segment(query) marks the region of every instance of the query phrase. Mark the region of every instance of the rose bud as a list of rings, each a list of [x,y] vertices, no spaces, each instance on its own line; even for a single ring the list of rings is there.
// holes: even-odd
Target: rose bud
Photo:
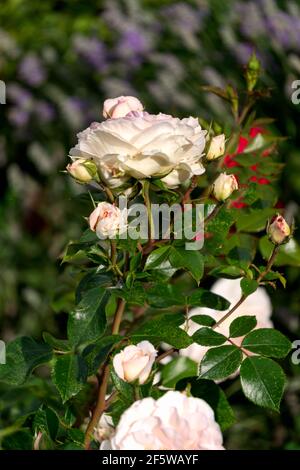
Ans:
[[[125,117],[128,114],[132,112],[143,112],[143,106],[141,102],[135,97],[129,96],[121,96],[117,98],[105,100],[103,108],[103,115],[105,119],[110,118],[112,119]]]
[[[95,232],[100,239],[110,238],[114,238],[119,231],[121,226],[122,220],[122,213],[119,208],[109,203],[105,202],[100,202],[97,206],[95,210],[91,213],[89,217],[89,221],[90,229]]]
[[[289,238],[291,234],[291,230],[285,219],[279,214],[277,214],[276,217],[272,220],[267,229],[269,238],[272,243],[277,245],[285,243]]]
[[[143,341],[135,345],[131,345],[126,347],[119,353],[114,356],[113,365],[116,373],[121,379],[127,382],[133,382],[138,380],[139,384],[145,383],[150,374],[153,363],[154,363],[157,352],[153,346],[149,341]]]
[[[228,175],[224,173],[221,173],[218,177],[213,184],[213,194],[218,201],[225,201],[233,192],[234,191],[238,189],[238,184],[235,176],[231,174],[232,175]]]
[[[207,160],[213,160],[218,158],[224,154],[225,148],[225,136],[223,133],[212,138],[210,143],[206,157]]]
[[[97,168],[95,164],[92,160],[87,160],[83,158],[77,158],[72,163],[68,164],[66,168],[68,172],[77,182],[82,183],[87,183],[91,181],[97,174]]]

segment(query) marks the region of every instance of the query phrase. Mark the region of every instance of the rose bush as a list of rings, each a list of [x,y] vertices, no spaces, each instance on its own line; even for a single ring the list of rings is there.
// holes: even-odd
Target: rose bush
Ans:
[[[292,236],[291,222],[279,208],[276,191],[271,187],[281,169],[274,155],[278,142],[269,131],[257,132],[261,119],[255,117],[252,107],[265,90],[256,89],[259,73],[258,61],[254,55],[245,71],[246,87],[239,93],[231,88],[210,90],[229,102],[235,124],[220,135],[220,127],[194,117],[180,119],[164,114],[150,114],[140,110],[140,102],[132,97],[118,97],[104,104],[105,121],[93,124],[79,135],[78,144],[69,152],[73,162],[68,168],[70,175],[80,182],[81,198],[85,203],[86,230],[79,239],[68,245],[62,261],[72,264],[72,274],[79,281],[68,316],[66,337],[61,339],[44,332],[42,343],[26,336],[12,341],[7,348],[7,363],[0,367],[0,381],[14,387],[22,386],[29,381],[35,368],[47,363],[55,390],[35,412],[21,419],[20,432],[25,433],[33,448],[90,449],[106,448],[119,449],[189,449],[194,450],[223,449],[222,433],[237,420],[231,407],[231,394],[222,382],[240,372],[235,384],[254,405],[279,411],[285,385],[285,374],[276,360],[285,358],[291,349],[290,341],[274,328],[270,319],[271,309],[266,292],[286,282],[276,263],[284,261]],[[136,203],[144,208],[148,232],[140,231],[137,237],[126,236],[130,220],[123,221],[124,214],[137,223],[142,222],[133,209]],[[153,235],[153,216],[158,202],[168,209],[168,239],[162,229]],[[195,230],[196,235],[190,236],[190,231],[178,230],[176,223],[179,216]],[[125,212],[119,194],[128,196]],[[253,172],[259,170],[264,175],[253,179]],[[193,243],[195,238],[203,241],[201,248]],[[179,211],[171,218],[174,203]],[[252,135],[250,143],[242,135]],[[186,213],[192,214],[191,220],[187,222]],[[229,166],[231,174],[224,173]]]

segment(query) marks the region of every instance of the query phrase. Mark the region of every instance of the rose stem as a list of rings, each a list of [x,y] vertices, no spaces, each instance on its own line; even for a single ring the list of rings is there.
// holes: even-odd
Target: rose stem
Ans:
[[[273,251],[268,261],[265,271],[260,274],[257,280],[258,285],[263,279],[270,271],[275,260],[277,253],[278,253],[279,245],[276,245],[273,249]],[[228,311],[217,323],[213,325],[212,329],[215,329],[220,325],[244,302],[247,297],[246,295],[242,295],[240,299],[233,307],[233,308]]]
[[[88,450],[89,449],[92,436],[93,432],[106,408],[106,404],[105,400],[107,389],[109,377],[109,364],[106,362],[101,379],[101,383],[99,387],[98,397],[96,405],[93,414],[86,431],[84,445],[85,449]],[[120,325],[124,311],[126,302],[123,299],[119,299],[117,308],[116,310],[112,327],[112,334],[118,334]]]

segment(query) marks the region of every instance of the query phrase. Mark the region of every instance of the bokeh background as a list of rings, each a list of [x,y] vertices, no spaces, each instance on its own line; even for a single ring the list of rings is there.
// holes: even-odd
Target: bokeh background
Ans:
[[[181,116],[193,115],[228,123],[231,118],[225,105],[218,97],[203,92],[201,86],[206,84],[220,86],[230,83],[238,88],[242,83],[243,69],[254,49],[264,68],[262,83],[272,89],[272,97],[259,103],[259,115],[274,117],[273,132],[289,138],[281,143],[280,156],[285,166],[279,183],[281,204],[299,225],[298,205],[300,198],[300,105],[291,103],[292,82],[300,77],[300,4],[298,0],[210,0],[96,0],[89,2],[74,0],[0,0],[0,79],[6,83],[7,104],[0,106],[0,337],[6,342],[23,333],[38,338],[45,329],[59,336],[64,334],[67,313],[71,307],[76,277],[71,267],[60,263],[66,243],[79,235],[84,225],[84,198],[80,197],[80,189],[63,172],[68,160],[68,151],[76,141],[76,133],[88,126],[90,122],[101,119],[101,104],[105,98],[128,94],[138,96],[150,112],[160,111]],[[237,423],[226,434],[226,447],[237,449],[300,449],[300,366],[289,363],[285,366],[290,379],[280,417],[236,398]],[[271,292],[276,326],[293,340],[300,338],[300,307],[299,282],[300,248],[295,244],[290,252],[289,265],[283,269],[288,281],[286,289]],[[0,389],[0,427],[6,425],[3,410],[10,406],[11,417],[18,414],[20,407],[26,408],[26,393],[8,399],[4,389]]]

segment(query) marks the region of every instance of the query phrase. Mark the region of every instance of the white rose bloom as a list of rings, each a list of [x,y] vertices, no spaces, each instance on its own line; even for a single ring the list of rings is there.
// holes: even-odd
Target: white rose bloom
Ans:
[[[135,97],[131,96],[121,96],[119,97],[105,100],[103,108],[103,116],[106,118],[110,118],[114,119],[124,117],[128,114],[132,112],[143,112],[143,106],[141,102]]]
[[[95,209],[89,216],[89,223],[91,230],[96,232],[97,235],[100,239],[111,238],[115,237],[122,227],[125,227],[125,214],[117,207],[112,204],[105,202],[100,202]]]
[[[125,450],[224,450],[222,443],[223,439],[219,425],[215,421],[214,413],[210,406],[202,399],[187,396],[177,391],[169,391],[156,401],[150,397],[137,401],[124,412],[117,427],[115,435],[110,440],[103,443],[100,449]]]
[[[78,135],[79,142],[70,152],[71,156],[93,159],[97,166],[102,179],[110,186],[114,188],[120,186],[131,176],[137,179],[141,179],[155,176],[162,177],[164,182],[171,187],[176,187],[194,175],[201,175],[205,170],[201,163],[201,159],[205,146],[205,139],[206,131],[202,130],[197,119],[191,117],[182,119],[163,114],[153,115],[146,113],[133,112],[125,117],[114,119],[109,119],[101,123],[94,123],[87,129]]]
[[[245,301],[218,327],[214,330],[226,336],[229,336],[229,327],[233,320],[241,316],[248,315],[256,316],[257,324],[255,328],[273,328],[273,324],[271,320],[272,306],[269,296],[264,288],[259,287],[256,292],[247,297]],[[212,292],[224,297],[231,303],[231,307],[237,303],[242,294],[240,286],[240,279],[218,279],[211,288]],[[194,343],[188,347],[179,351],[180,355],[189,357],[199,364],[209,348]],[[189,316],[198,315],[209,315],[217,321],[229,311],[229,309],[225,311],[217,311],[207,308],[199,307],[191,310]],[[188,322],[188,334],[193,335],[201,326],[190,319]],[[232,341],[240,347],[243,337],[233,338]],[[231,376],[232,378],[238,374],[236,373]],[[224,344],[230,344],[229,342]]]
[[[152,344],[148,341],[143,341],[135,345],[130,345],[126,347],[119,353],[114,356],[113,361],[113,365],[116,373],[121,379],[127,382],[132,382],[138,380],[139,384],[145,383],[149,376],[157,354],[157,352]]]

